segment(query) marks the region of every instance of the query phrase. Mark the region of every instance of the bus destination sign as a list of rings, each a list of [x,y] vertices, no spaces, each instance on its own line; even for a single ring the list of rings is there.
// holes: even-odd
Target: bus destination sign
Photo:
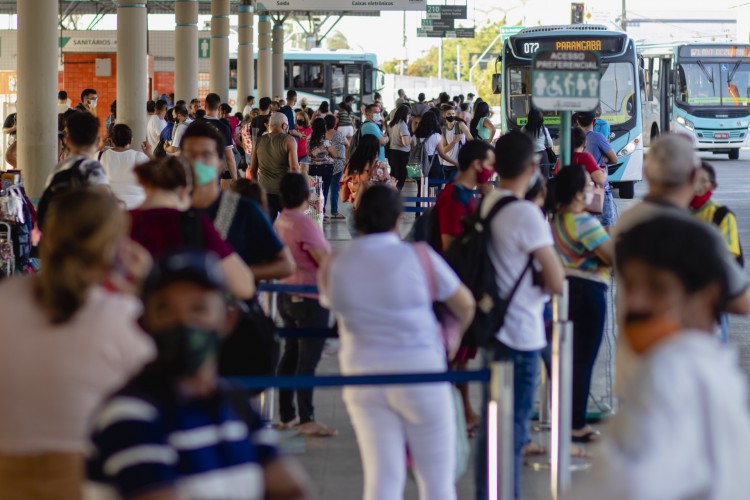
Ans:
[[[597,52],[603,55],[620,54],[623,50],[624,37],[597,37],[575,38],[540,38],[535,40],[525,37],[514,39],[514,46],[516,54],[520,57],[531,57],[540,51],[588,51]]]
[[[679,55],[682,57],[703,58],[727,58],[731,59],[738,58],[750,58],[750,46],[681,46]]]

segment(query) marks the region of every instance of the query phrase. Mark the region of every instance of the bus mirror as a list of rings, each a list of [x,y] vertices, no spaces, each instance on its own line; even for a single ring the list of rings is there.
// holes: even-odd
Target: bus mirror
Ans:
[[[492,75],[492,90],[493,94],[501,94],[502,92],[502,74],[498,73],[496,73]]]

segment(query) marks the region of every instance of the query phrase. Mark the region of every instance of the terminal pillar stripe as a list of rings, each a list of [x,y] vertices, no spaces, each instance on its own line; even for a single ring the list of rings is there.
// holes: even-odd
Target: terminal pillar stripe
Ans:
[[[130,0],[118,0],[117,17],[117,123],[127,124],[133,131],[132,146],[137,149],[146,138],[146,102],[148,98],[147,21],[147,13],[145,3],[138,4]],[[101,115],[106,117],[106,111],[110,103],[100,103]]]
[[[37,201],[41,196],[46,179],[57,162],[57,137],[56,96],[58,84],[58,25],[58,0],[17,1],[18,25],[17,77],[18,81],[17,116],[17,151],[18,167],[22,170],[26,189],[31,198]]]
[[[189,103],[191,99],[198,97],[198,10],[199,6],[197,0],[176,0],[175,5],[175,80],[174,84],[175,100],[183,100]]]
[[[249,5],[239,5],[237,9],[238,11],[238,36],[239,40],[237,64],[237,109],[241,112],[245,104],[247,96],[254,94],[255,80],[254,69],[253,65],[254,61],[254,45],[253,38],[254,34],[253,29],[254,13],[253,6]]]
[[[229,101],[229,26],[230,0],[211,0],[211,25],[210,74],[209,88],[210,92],[218,93],[224,103]]]
[[[272,79],[273,93],[274,97],[284,97],[284,89],[285,85],[284,78],[284,28],[282,24],[277,24],[273,26],[272,39]]]
[[[265,14],[259,16],[258,31],[258,64],[257,79],[258,97],[273,97],[272,81],[271,40],[271,19],[269,15]]]

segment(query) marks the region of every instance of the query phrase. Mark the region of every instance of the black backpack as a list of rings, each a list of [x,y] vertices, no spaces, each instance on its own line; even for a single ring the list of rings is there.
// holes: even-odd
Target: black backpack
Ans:
[[[721,224],[725,218],[730,213],[734,215],[732,211],[728,207],[724,206],[719,206],[714,214],[712,222],[717,228],[720,228]],[[740,249],[740,255],[736,259],[739,265],[744,268],[744,257],[741,242],[738,241],[739,251]]]
[[[417,139],[415,144],[411,147],[408,165],[419,165],[421,172],[424,177],[428,177],[432,166],[432,159],[426,152],[425,145],[426,139]]]
[[[361,138],[361,134],[362,128],[360,127],[357,131],[352,137],[350,143],[347,154],[347,161],[350,160],[354,152],[358,146]]]
[[[505,197],[498,201],[491,209],[486,217],[481,217],[483,201],[474,213],[463,219],[464,229],[462,235],[454,240],[444,252],[444,258],[457,274],[461,280],[471,291],[476,301],[476,309],[474,319],[464,335],[462,345],[470,348],[489,347],[494,335],[503,325],[507,309],[523,278],[533,263],[531,257],[507,297],[501,297],[498,289],[495,268],[490,258],[488,249],[492,238],[490,223],[500,210],[511,203],[519,200],[514,197]]]
[[[44,222],[49,206],[53,199],[61,195],[75,190],[83,188],[90,184],[90,179],[103,174],[103,170],[101,164],[87,158],[81,158],[76,161],[68,168],[62,170],[54,174],[49,184],[45,189],[38,204],[37,217],[38,226],[43,230]]]
[[[406,239],[407,241],[416,242],[427,242],[436,252],[441,253],[441,246],[439,222],[433,206],[424,211],[421,216],[416,219]]]

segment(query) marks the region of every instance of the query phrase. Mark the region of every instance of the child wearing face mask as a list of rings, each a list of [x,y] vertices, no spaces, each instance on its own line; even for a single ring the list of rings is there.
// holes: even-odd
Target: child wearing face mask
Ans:
[[[574,325],[573,346],[573,396],[572,437],[575,442],[590,442],[596,440],[600,434],[588,425],[586,419],[586,410],[593,369],[604,331],[607,305],[607,293],[611,266],[614,261],[613,243],[607,232],[595,216],[586,212],[585,208],[593,196],[593,181],[582,165],[572,165],[561,169],[555,181],[555,196],[557,203],[557,211],[551,223],[556,249],[564,266],[569,286],[569,316]]]
[[[738,231],[736,216],[730,209],[718,203],[712,199],[712,194],[718,187],[714,166],[703,160],[697,172],[694,188],[695,195],[690,203],[691,212],[697,218],[709,224],[715,225],[721,234],[729,252],[734,256],[740,266],[744,267],[744,258]],[[720,338],[724,344],[728,341],[728,337],[730,317],[728,314],[722,314],[719,321],[720,331]]]

